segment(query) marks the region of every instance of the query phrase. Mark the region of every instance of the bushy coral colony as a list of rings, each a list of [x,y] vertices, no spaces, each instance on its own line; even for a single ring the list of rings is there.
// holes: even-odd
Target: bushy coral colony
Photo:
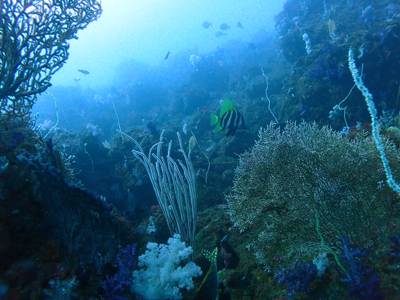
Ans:
[[[261,32],[247,41],[230,41],[212,53],[167,53],[168,63],[159,68],[132,61],[120,65],[109,91],[67,87],[52,87],[52,94],[37,96],[49,88],[51,76],[60,69],[68,57],[68,41],[102,14],[100,2],[93,0],[6,1],[0,4],[0,299],[155,299],[227,300],[232,299],[400,299],[400,169],[399,165],[400,125],[400,3],[394,1],[340,0],[288,0],[275,18],[276,33]],[[224,22],[215,38],[228,37],[233,28]],[[237,23],[236,30],[246,30],[245,21]],[[212,22],[205,21],[203,30],[212,30]],[[82,76],[90,76],[90,71],[78,69]],[[51,120],[55,109],[58,120]]]
[[[308,265],[319,255],[325,253],[332,257],[330,262],[326,261],[324,265],[335,265],[343,274],[343,282],[349,283],[351,287],[350,295],[364,294],[384,295],[380,291],[380,280],[377,273],[371,270],[365,271],[365,265],[373,266],[377,253],[381,253],[385,259],[389,259],[384,249],[390,249],[392,243],[390,238],[397,235],[397,226],[400,209],[396,193],[392,191],[386,183],[386,176],[383,171],[379,152],[370,137],[360,136],[353,140],[342,137],[340,133],[325,127],[319,130],[317,125],[288,123],[282,131],[278,128],[271,125],[260,132],[259,139],[251,151],[241,155],[239,166],[236,170],[233,193],[228,196],[231,218],[240,230],[246,232],[254,223],[259,224],[257,236],[255,232],[250,246],[255,252],[257,260],[261,263],[279,279],[279,283],[287,283],[289,295],[294,296],[297,292],[310,293],[309,283],[316,278],[316,266],[321,264],[314,261],[315,267]],[[399,154],[397,149],[391,144],[385,144],[385,151],[397,175],[398,169],[395,163]],[[283,261],[273,259],[278,255],[284,257]],[[350,241],[359,247],[363,247],[363,251],[357,250]],[[368,249],[375,254],[368,255]]]
[[[104,296],[109,299],[117,299],[122,300],[129,299],[129,292],[133,283],[133,271],[135,271],[137,267],[136,262],[136,244],[131,245],[127,245],[125,249],[121,249],[115,257],[115,265],[117,268],[117,272],[111,276],[107,276],[101,287],[104,293]]]

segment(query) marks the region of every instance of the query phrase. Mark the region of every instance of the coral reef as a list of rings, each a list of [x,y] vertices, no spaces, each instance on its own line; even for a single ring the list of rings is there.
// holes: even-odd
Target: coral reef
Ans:
[[[118,65],[110,88],[85,88],[78,83],[74,86],[50,88],[56,98],[59,114],[54,121],[54,98],[44,93],[50,85],[50,77],[60,69],[68,57],[68,41],[102,14],[100,4],[95,0],[1,1],[0,86],[0,299],[136,299],[143,290],[135,295],[129,287],[140,283],[133,273],[137,255],[145,255],[146,245],[166,244],[170,235],[166,217],[158,203],[146,170],[131,153],[142,147],[145,153],[158,141],[159,133],[164,130],[165,141],[159,151],[167,154],[169,141],[176,145],[176,132],[181,132],[182,150],[190,149],[198,204],[197,225],[193,229],[195,242],[193,260],[205,274],[210,264],[201,254],[201,249],[218,252],[212,273],[219,276],[219,300],[234,299],[397,299],[399,292],[399,196],[388,187],[380,156],[371,137],[370,119],[363,97],[354,85],[348,67],[347,54],[351,46],[356,61],[353,67],[373,95],[377,111],[374,130],[379,131],[395,180],[399,182],[398,147],[400,143],[399,86],[400,4],[391,1],[311,0],[288,0],[276,18],[276,33],[259,32],[250,41],[230,40],[210,53],[202,53],[196,48],[173,54],[158,67],[131,60]],[[229,97],[245,119],[246,128],[229,137],[210,128],[210,113],[218,113],[221,98]],[[178,147],[171,146],[170,157],[177,161],[182,158]],[[121,129],[137,140],[139,147],[115,131]],[[184,298],[190,298],[195,292],[181,291]],[[193,284],[200,287],[202,278],[194,278]],[[32,110],[40,113],[37,119]]]
[[[265,264],[268,270],[274,265],[273,257],[283,256],[288,264],[291,260],[309,261],[316,257],[318,253],[332,249],[338,250],[336,245],[340,240],[340,236],[348,236],[350,240],[358,246],[387,245],[389,236],[395,235],[400,209],[396,194],[392,192],[386,183],[378,151],[369,137],[360,136],[352,141],[326,127],[319,129],[316,125],[288,123],[282,132],[272,125],[261,131],[256,145],[250,151],[240,155],[240,164],[236,170],[233,193],[227,196],[231,218],[237,227],[243,231],[247,230],[255,223],[260,224],[258,235],[249,246],[254,250],[258,261]],[[394,163],[399,152],[387,142],[384,147],[397,175],[399,170]]]

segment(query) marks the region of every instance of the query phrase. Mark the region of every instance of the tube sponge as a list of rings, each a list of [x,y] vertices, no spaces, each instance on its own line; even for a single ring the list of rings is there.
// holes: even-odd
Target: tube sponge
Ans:
[[[148,243],[146,252],[138,258],[139,261],[138,266],[143,269],[133,272],[133,283],[131,291],[142,296],[145,300],[179,299],[183,299],[179,289],[185,288],[189,290],[195,287],[191,278],[199,276],[202,274],[201,268],[192,262],[190,262],[183,267],[179,266],[181,261],[188,259],[193,252],[192,247],[186,247],[184,242],[180,241],[180,235],[176,234],[168,240],[168,245],[153,243]]]

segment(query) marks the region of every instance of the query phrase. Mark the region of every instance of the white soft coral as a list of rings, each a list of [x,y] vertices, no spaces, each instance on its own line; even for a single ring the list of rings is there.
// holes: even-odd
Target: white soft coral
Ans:
[[[192,262],[187,263],[183,268],[179,266],[181,260],[185,260],[191,255],[193,251],[191,247],[185,247],[185,243],[180,240],[180,235],[176,234],[168,240],[168,245],[153,243],[148,243],[146,252],[139,257],[139,265],[142,269],[133,272],[134,282],[132,286],[132,291],[140,295],[146,300],[179,299],[183,299],[179,289],[183,288],[192,289],[194,286],[192,279],[194,277],[200,276],[202,273],[201,269]]]

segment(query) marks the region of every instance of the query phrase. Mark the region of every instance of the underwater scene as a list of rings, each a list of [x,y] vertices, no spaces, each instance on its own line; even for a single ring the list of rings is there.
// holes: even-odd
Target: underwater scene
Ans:
[[[400,299],[400,0],[292,0],[284,1],[252,0],[245,3],[222,0],[187,1],[65,0],[0,0],[0,300],[60,299],[123,300],[135,299],[163,300],[186,299],[190,300],[379,299]]]

